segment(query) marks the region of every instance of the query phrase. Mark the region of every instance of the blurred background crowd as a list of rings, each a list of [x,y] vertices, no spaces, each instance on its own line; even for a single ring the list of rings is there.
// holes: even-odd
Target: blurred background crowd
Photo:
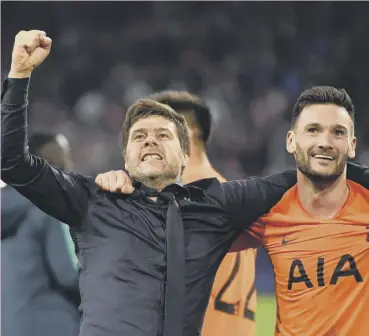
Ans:
[[[2,80],[8,73],[14,35],[20,30],[38,29],[46,31],[53,40],[52,55],[33,76],[31,88],[29,122],[31,130],[49,130],[61,132],[71,140],[75,171],[85,174],[94,174],[124,167],[119,145],[119,133],[128,106],[137,99],[162,89],[188,90],[201,96],[213,110],[214,130],[209,146],[210,157],[215,167],[230,180],[252,175],[270,174],[295,166],[285,150],[285,137],[288,129],[293,104],[301,91],[312,86],[325,84],[345,88],[354,100],[357,114],[356,132],[359,139],[357,160],[369,166],[369,5],[365,2],[127,2],[2,2]],[[269,290],[274,283],[265,260],[260,257],[257,273],[259,288]]]

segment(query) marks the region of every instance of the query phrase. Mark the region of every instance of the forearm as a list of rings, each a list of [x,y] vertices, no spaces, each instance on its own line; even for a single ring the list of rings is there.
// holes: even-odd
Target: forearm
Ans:
[[[257,208],[259,212],[257,217],[261,216],[267,212],[279,202],[287,190],[293,187],[297,182],[297,170],[288,170],[281,173],[276,174],[260,178],[256,178],[257,180],[257,189],[260,191],[254,195],[253,198],[256,201],[259,196],[259,201],[256,203],[260,206]],[[255,220],[256,218],[252,219]]]
[[[94,182],[75,174],[69,174],[48,165],[46,161],[29,153],[27,138],[27,115],[28,93],[29,79],[9,79],[4,82],[2,95],[1,116],[2,135],[1,162],[1,177],[4,182],[11,185],[43,211],[59,220],[72,225],[78,225],[84,217],[91,199]]]
[[[296,171],[291,170],[282,173],[267,177],[262,178],[258,177],[251,177],[247,179],[238,181],[234,181],[222,183],[224,194],[224,206],[226,210],[234,220],[235,223],[241,223],[242,226],[248,225],[267,212],[280,201],[286,191],[296,184],[297,178]]]
[[[27,139],[27,118],[28,92],[29,79],[6,79],[3,86],[1,106],[2,143],[1,150],[1,166],[2,180],[6,183],[14,186],[28,184],[37,177],[42,169],[41,162],[31,157],[28,150]]]

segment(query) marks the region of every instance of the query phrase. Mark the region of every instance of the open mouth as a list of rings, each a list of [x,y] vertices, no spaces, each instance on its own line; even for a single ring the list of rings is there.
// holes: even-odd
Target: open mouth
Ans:
[[[333,161],[335,158],[332,156],[326,155],[316,154],[318,155],[313,155],[313,158],[323,160],[329,161]]]
[[[149,160],[156,160],[161,161],[163,159],[161,155],[157,153],[146,153],[148,154],[144,154],[141,158],[141,162],[143,162]]]

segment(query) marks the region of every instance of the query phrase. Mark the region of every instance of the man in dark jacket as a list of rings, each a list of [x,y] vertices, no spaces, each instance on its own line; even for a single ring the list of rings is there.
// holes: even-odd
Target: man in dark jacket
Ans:
[[[1,312],[1,336],[74,336],[78,334],[79,326],[79,317],[78,306],[80,301],[78,283],[78,274],[72,242],[66,225],[42,212],[10,186],[4,186],[1,190],[1,269],[2,273],[1,288],[2,307]],[[54,165],[67,170],[70,164],[68,142],[63,136],[57,135],[37,133],[30,138],[29,145],[31,152],[46,159]]]

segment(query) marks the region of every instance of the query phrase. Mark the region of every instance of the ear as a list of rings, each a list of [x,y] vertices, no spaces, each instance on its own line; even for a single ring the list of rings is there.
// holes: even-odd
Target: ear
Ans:
[[[290,130],[287,134],[286,141],[286,149],[288,153],[293,154],[295,153],[296,147],[296,143],[294,131]]]
[[[348,156],[351,160],[352,159],[355,157],[356,153],[356,146],[357,140],[356,142],[356,137],[353,137],[350,142],[348,153]]]

